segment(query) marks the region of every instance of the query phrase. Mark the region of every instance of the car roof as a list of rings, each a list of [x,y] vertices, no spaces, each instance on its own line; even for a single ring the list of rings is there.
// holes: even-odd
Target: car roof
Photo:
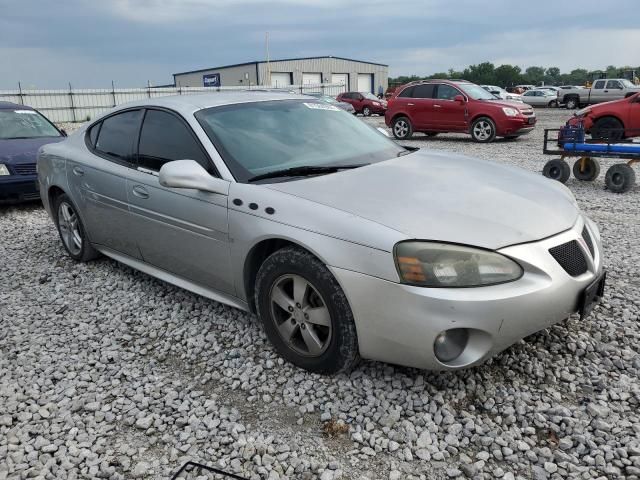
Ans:
[[[34,110],[32,107],[4,101],[0,101],[0,109],[17,109],[30,110]]]
[[[213,107],[245,103],[269,101],[277,100],[304,99],[302,95],[283,92],[259,91],[232,91],[230,92],[220,92],[196,94],[184,95],[176,95],[152,98],[121,104],[115,109],[108,112],[109,113],[120,110],[137,107],[162,107],[174,110],[184,114],[190,114],[196,111]]]

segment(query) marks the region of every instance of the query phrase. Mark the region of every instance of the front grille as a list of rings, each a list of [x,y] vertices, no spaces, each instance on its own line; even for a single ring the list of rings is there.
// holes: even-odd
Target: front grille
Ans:
[[[587,246],[592,257],[593,259],[595,256],[595,254],[593,242],[591,237],[586,227],[586,225],[583,229],[582,234],[583,239],[585,242]]]
[[[35,162],[32,164],[22,164],[12,165],[13,170],[15,171],[17,175],[33,175],[37,173],[36,166]]]
[[[525,116],[530,116],[534,115],[534,111],[531,109],[529,110],[521,110],[521,113]]]
[[[549,252],[568,274],[575,277],[584,273],[587,271],[587,263],[584,254],[576,240],[571,241],[549,249]]]

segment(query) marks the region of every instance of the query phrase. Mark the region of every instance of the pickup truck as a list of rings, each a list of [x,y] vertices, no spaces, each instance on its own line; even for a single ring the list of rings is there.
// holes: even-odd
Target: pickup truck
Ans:
[[[565,105],[567,109],[575,109],[581,106],[622,99],[640,92],[640,86],[635,85],[627,79],[600,79],[595,81],[591,88],[581,88],[563,89],[558,92],[558,102]]]

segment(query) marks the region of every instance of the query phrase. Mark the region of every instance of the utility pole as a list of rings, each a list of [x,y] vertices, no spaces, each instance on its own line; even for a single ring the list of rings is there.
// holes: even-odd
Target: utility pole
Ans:
[[[271,71],[269,53],[269,32],[267,31],[265,36],[266,52],[266,67],[267,71],[266,80],[266,84],[267,86],[271,86]]]

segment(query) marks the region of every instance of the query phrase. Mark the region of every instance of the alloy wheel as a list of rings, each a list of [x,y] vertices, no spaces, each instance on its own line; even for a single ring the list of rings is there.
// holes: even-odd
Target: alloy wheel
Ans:
[[[280,277],[275,281],[270,291],[271,317],[280,336],[285,343],[299,355],[310,357],[318,357],[326,351],[332,339],[332,325],[330,313],[324,300],[316,288],[302,276],[294,274],[288,274]]]
[[[492,127],[490,123],[485,120],[481,120],[475,124],[473,129],[474,137],[480,141],[484,141],[490,138],[492,134]]]
[[[398,120],[394,125],[394,132],[397,137],[402,138],[406,136],[409,130],[409,126],[405,120]]]
[[[60,203],[58,210],[58,223],[62,239],[68,250],[74,255],[80,254],[82,247],[82,237],[80,228],[78,215],[70,204],[64,201]]]

